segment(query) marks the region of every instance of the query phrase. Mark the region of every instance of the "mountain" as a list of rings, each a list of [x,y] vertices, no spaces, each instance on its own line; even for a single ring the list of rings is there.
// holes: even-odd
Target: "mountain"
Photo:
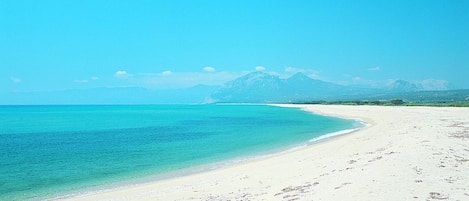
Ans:
[[[424,90],[423,86],[421,84],[417,83],[415,83],[403,80],[395,80],[389,84],[387,89],[389,90],[387,91],[400,92],[407,92],[420,91]]]
[[[290,101],[307,100],[316,99],[328,99],[340,96],[345,93],[349,92],[349,87],[344,86],[329,82],[321,81],[322,80],[313,79],[302,73],[297,73],[285,80],[286,87],[288,88],[287,92],[287,96]]]
[[[0,93],[0,105],[15,105],[62,104],[183,104],[206,103],[281,103],[296,102],[329,101],[372,100],[379,100],[402,99],[407,102],[418,102],[422,103],[435,102],[469,102],[469,90],[440,90],[449,87],[447,82],[436,80],[429,80],[425,83],[412,81],[398,80],[393,81],[385,88],[369,88],[353,86],[345,86],[314,79],[302,73],[297,73],[287,79],[283,79],[277,76],[258,71],[250,73],[228,82],[222,86],[213,86],[199,85],[185,89],[153,90],[140,87],[109,87],[39,92],[6,92]]]
[[[232,81],[228,82],[221,88],[212,93],[211,98],[216,102],[272,102],[272,101],[276,102],[285,99],[285,93],[286,87],[283,80],[276,76],[270,75],[266,73],[260,72],[253,72],[236,79]]]
[[[221,88],[212,93],[211,98],[217,102],[245,102],[254,103],[277,102],[284,102],[299,101],[317,99],[328,99],[340,96],[351,90],[347,87],[332,83],[314,79],[311,78],[302,73],[298,73],[287,79],[282,79],[276,76],[261,72],[253,72],[227,83]]]
[[[358,100],[379,100],[402,99],[408,102],[419,102],[423,103],[440,101],[447,102],[455,101],[464,102],[469,101],[469,90],[436,90],[427,91],[420,83],[403,80],[396,80],[391,83],[385,89],[373,88],[363,88],[351,86],[344,86],[329,82],[313,79],[302,73],[298,73],[286,79],[282,79],[277,76],[261,72],[253,72],[229,82],[219,89],[212,93],[210,97],[210,102],[229,103],[270,103],[305,102],[323,100],[323,101]]]

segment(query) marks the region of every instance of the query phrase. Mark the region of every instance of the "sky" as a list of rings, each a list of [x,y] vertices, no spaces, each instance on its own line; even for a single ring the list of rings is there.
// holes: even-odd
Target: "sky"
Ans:
[[[343,1],[283,0],[193,0],[147,1],[87,0],[80,1],[46,0],[0,0],[0,92],[50,91],[104,87],[143,87],[151,89],[166,89],[190,87],[198,84],[219,85],[249,72],[262,71],[286,77],[300,71],[313,78],[345,85],[359,85],[380,86],[397,79],[437,85],[452,85],[458,88],[469,88],[469,1],[446,0]]]

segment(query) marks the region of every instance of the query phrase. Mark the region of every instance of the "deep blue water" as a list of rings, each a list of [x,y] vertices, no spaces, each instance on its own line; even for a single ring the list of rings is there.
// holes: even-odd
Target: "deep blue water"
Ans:
[[[305,143],[309,140],[325,134],[356,127],[357,123],[353,121],[315,115],[295,108],[284,108],[262,105],[151,105],[149,106],[0,106],[0,200],[13,200],[34,199],[58,196],[77,191],[151,176],[206,164],[237,159],[284,149]]]

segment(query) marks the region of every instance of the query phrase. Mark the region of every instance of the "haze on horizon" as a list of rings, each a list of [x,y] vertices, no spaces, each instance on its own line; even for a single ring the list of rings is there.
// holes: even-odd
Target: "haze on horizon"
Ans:
[[[170,89],[190,87],[198,84],[219,85],[252,71],[261,71],[285,77],[302,72],[313,78],[345,85],[379,87],[397,78],[432,85],[453,86],[457,88],[469,88],[469,1],[260,1],[217,1],[213,0],[189,1],[54,1],[18,1],[2,0],[0,6],[0,93],[23,91],[47,91],[104,87],[142,87],[152,89]]]

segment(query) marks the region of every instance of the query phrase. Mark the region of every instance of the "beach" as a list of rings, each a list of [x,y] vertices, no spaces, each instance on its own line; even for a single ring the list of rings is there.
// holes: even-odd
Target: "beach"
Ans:
[[[349,106],[326,105],[276,105],[283,107],[296,107],[322,115],[345,118],[360,119],[369,125],[365,128],[349,134],[340,136],[293,151],[285,152],[210,171],[164,180],[147,182],[108,190],[69,197],[68,200],[469,200],[469,141],[469,108],[427,107]]]

